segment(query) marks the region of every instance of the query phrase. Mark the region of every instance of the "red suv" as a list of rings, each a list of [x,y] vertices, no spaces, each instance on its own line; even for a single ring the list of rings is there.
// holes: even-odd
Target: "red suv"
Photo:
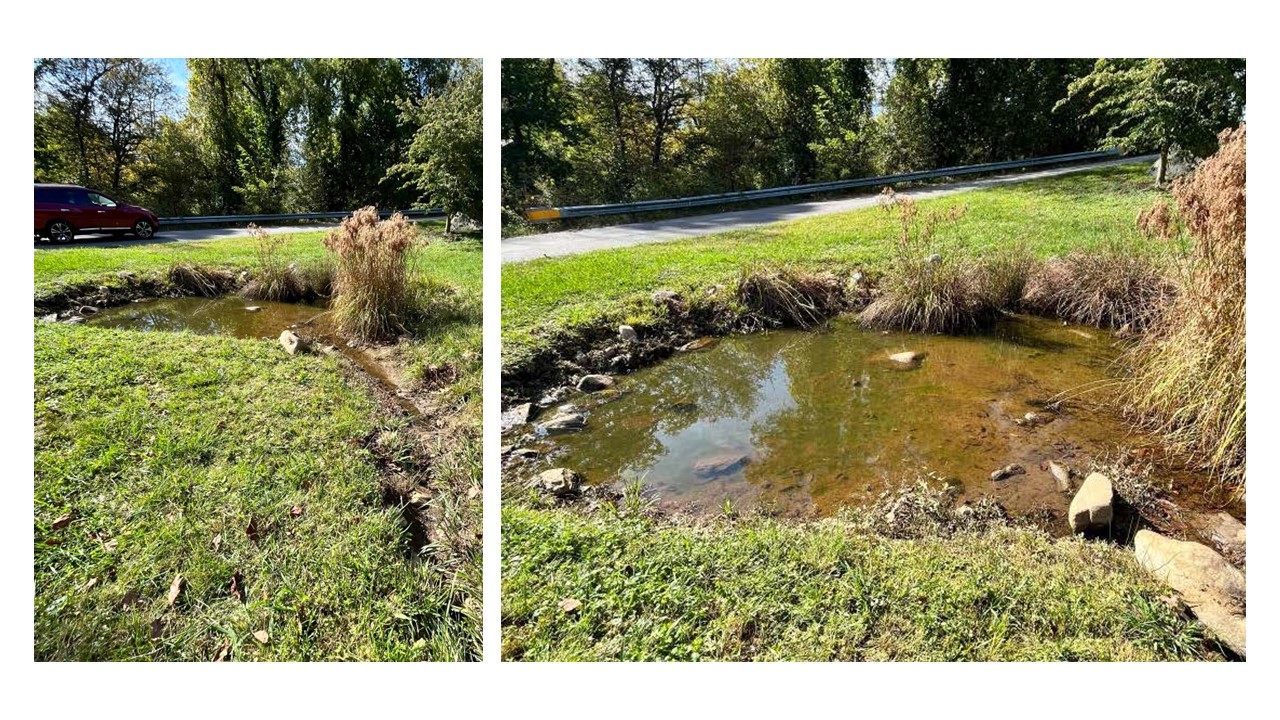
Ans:
[[[151,238],[159,228],[158,217],[148,209],[119,202],[104,193],[73,185],[37,183],[35,187],[35,235],[56,242],[70,242],[78,232],[131,232],[139,238]]]

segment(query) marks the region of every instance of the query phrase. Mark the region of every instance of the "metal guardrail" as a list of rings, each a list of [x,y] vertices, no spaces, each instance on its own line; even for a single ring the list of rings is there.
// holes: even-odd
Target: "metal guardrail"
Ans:
[[[343,219],[352,214],[348,212],[331,212],[276,214],[202,216],[194,216],[159,218],[160,225],[169,227],[189,225],[247,223]],[[429,210],[404,210],[399,212],[407,218],[416,219],[445,218],[445,212],[439,208]],[[384,219],[398,211],[379,211],[379,216]]]
[[[671,199],[609,204],[530,208],[525,214],[529,221],[539,223],[563,219],[671,210],[728,204],[774,198],[791,197],[866,187],[1042,166],[1121,157],[1118,150],[1078,152],[1034,158],[943,168],[933,170],[863,178]]]

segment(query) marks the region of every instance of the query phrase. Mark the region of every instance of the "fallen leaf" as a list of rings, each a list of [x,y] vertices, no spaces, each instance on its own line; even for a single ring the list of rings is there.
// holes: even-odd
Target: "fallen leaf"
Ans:
[[[69,525],[72,519],[72,513],[67,513],[54,520],[51,526],[51,530],[60,530]]]
[[[222,533],[217,533],[212,540],[212,548],[215,552],[219,551],[222,541]]]
[[[231,654],[231,646],[229,642],[224,642],[216,650],[213,662],[220,662],[229,661]]]
[[[581,601],[574,598],[566,598],[561,600],[558,605],[559,609],[566,613],[576,612],[581,606]]]
[[[467,492],[468,498],[473,500],[481,493],[480,487],[476,486],[471,486]]]
[[[269,634],[264,630],[254,631],[253,635],[254,639],[261,644],[266,645],[269,640]]]
[[[184,578],[180,573],[176,575],[171,583],[167,597],[168,601],[168,605],[172,606],[175,602],[182,590],[184,583]]]
[[[237,600],[243,603],[244,601],[243,590],[243,575],[239,572],[237,572],[232,575],[230,583],[230,594]]]
[[[301,516],[304,512],[304,508],[300,505],[294,505],[289,512],[290,516],[296,518]]]
[[[117,549],[118,543],[118,539],[113,538],[103,543],[103,549],[108,553],[113,553]]]
[[[157,618],[151,622],[151,631],[150,636],[152,640],[158,640],[162,637],[165,624],[162,619]]]
[[[83,585],[79,588],[82,592],[90,589],[98,583],[98,579],[95,577],[89,580]]]
[[[249,539],[254,542],[258,541],[263,533],[263,529],[258,522],[256,517],[251,519],[246,529],[246,534]]]
[[[127,610],[143,604],[143,601],[140,594],[137,590],[131,589],[126,592],[121,601],[121,608]]]

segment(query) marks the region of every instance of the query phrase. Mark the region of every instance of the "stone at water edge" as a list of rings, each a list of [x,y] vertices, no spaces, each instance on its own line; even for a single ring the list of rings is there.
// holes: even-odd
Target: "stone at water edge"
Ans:
[[[258,312],[264,309],[260,306],[253,305],[255,306],[247,306],[243,309],[247,312]]]
[[[1071,491],[1071,470],[1066,466],[1050,460],[1048,464],[1049,471],[1056,481],[1059,491],[1066,493]]]
[[[279,343],[289,355],[293,355],[307,351],[310,346],[308,342],[290,330],[283,330],[278,339]]]
[[[1109,528],[1113,517],[1112,505],[1114,494],[1111,480],[1107,476],[1094,472],[1087,476],[1069,505],[1068,519],[1071,530],[1077,534],[1092,530],[1104,530]]]
[[[530,486],[547,492],[557,497],[563,497],[575,494],[579,491],[582,478],[580,474],[567,468],[553,468],[539,474],[530,482]]]
[[[607,375],[599,374],[584,375],[579,381],[577,385],[577,389],[584,392],[595,392],[609,388],[614,386],[615,382],[613,378]]]
[[[503,412],[501,416],[501,426],[504,432],[508,431],[516,427],[524,424],[528,422],[532,409],[531,403],[524,403],[512,407]]]
[[[618,332],[620,339],[621,339],[627,342],[634,342],[638,341],[638,335],[636,331],[632,326],[626,325],[621,325]]]
[[[889,355],[889,360],[894,363],[902,367],[911,368],[919,366],[923,361],[927,354],[922,352],[912,351],[905,351]]]
[[[1146,570],[1180,594],[1196,616],[1216,637],[1242,657],[1246,654],[1245,575],[1212,549],[1195,542],[1174,540],[1144,528],[1135,535],[1134,548],[1136,559]]]

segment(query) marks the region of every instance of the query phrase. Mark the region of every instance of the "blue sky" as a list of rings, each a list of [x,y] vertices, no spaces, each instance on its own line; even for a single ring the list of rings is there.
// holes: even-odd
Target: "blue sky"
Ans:
[[[176,99],[178,100],[178,107],[174,109],[179,116],[185,114],[187,102],[189,74],[185,58],[154,58],[164,69],[174,87]]]

